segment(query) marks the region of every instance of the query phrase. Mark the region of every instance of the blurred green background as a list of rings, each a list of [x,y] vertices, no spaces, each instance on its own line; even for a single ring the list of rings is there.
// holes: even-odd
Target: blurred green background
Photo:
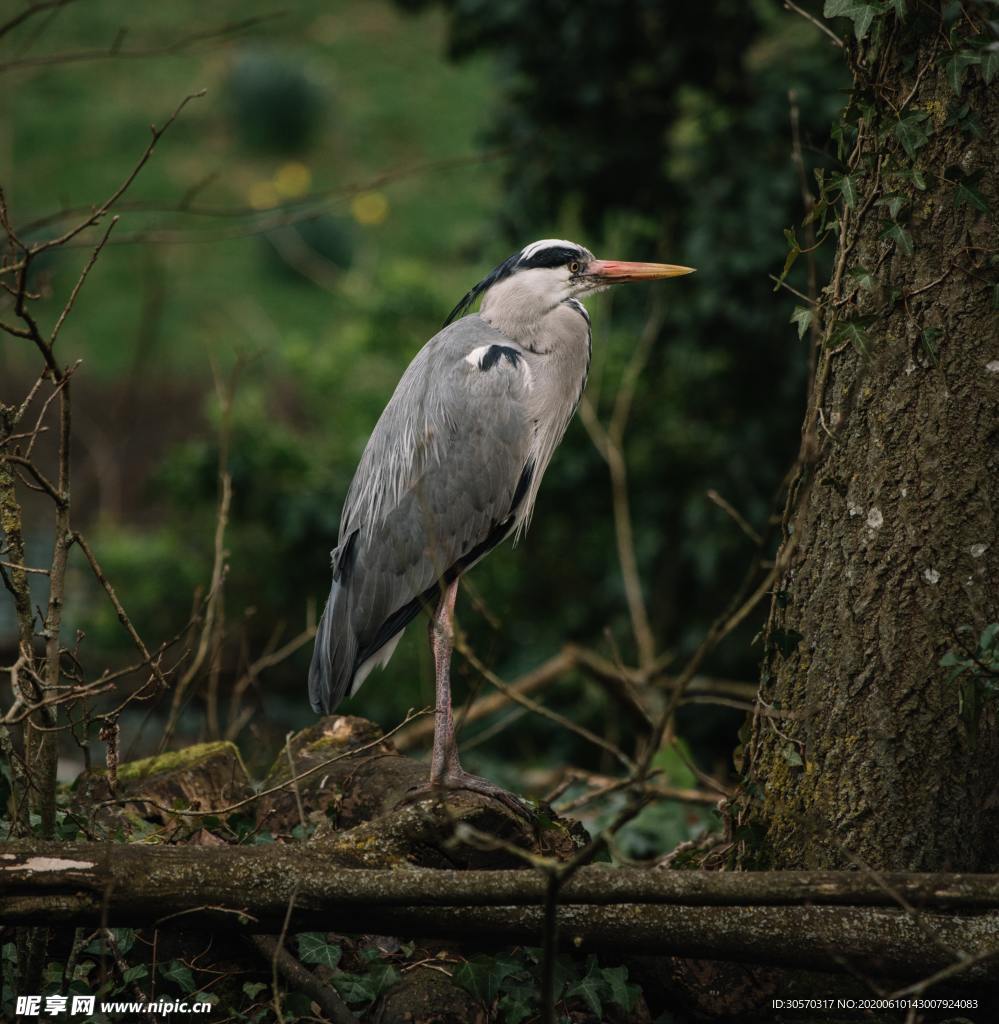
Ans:
[[[121,204],[119,224],[59,342],[62,358],[84,360],[76,386],[75,512],[138,627],[151,646],[181,629],[210,574],[217,485],[219,405],[212,372],[225,382],[239,364],[229,455],[234,490],[225,602],[227,637],[221,664],[222,690],[273,637],[291,638],[325,597],[341,502],[369,432],[405,366],[466,289],[515,249],[539,237],[572,237],[606,258],[661,259],[696,266],[698,275],[660,288],[665,320],[638,388],[625,445],[637,556],[658,649],[682,663],[736,589],[754,548],[705,491],[715,488],[761,532],[797,442],[809,351],[788,321],[795,297],[772,289],[786,252],[782,230],[803,217],[799,179],[790,155],[789,91],[796,93],[806,167],[826,165],[825,144],[846,83],[837,51],[809,24],[770,0],[709,0],[697,5],[631,0],[298,1],[282,13],[261,0],[146,5],[96,0],[53,11],[8,34],[0,58],[0,174],[16,226],[43,238],[113,192],[150,138],[186,94],[207,90],[184,109]],[[607,469],[577,418],[546,476],[531,530],[516,551],[506,546],[475,569],[458,609],[479,657],[508,681],[573,641],[633,665],[636,659],[616,552]],[[563,764],[611,769],[577,739],[534,716],[523,716],[469,750],[469,767],[537,792]],[[238,740],[257,767],[267,762],[288,730],[307,725],[307,648],[262,675],[243,700],[254,712]],[[588,395],[605,421],[654,294],[639,286],[591,301],[595,354]],[[424,629],[413,625],[386,672],[376,674],[344,709],[392,725],[407,709],[433,700]],[[75,564],[68,623],[87,632],[79,655],[91,676],[130,657],[126,637],[80,561]],[[699,705],[683,711],[679,731],[707,770],[727,773],[741,713]],[[547,704],[626,745],[628,725],[597,684],[569,676],[544,694]],[[57,253],[37,275],[43,317],[54,317],[88,254],[84,245]],[[765,608],[712,655],[705,672],[753,682],[758,653],[751,643]],[[0,351],[4,400],[18,398],[37,371],[34,353],[6,338]],[[159,711],[123,719],[124,746],[137,755],[155,746]],[[203,703],[196,693],[185,709],[179,740],[205,737]],[[32,507],[35,557],[46,558],[44,506]],[[456,658],[457,700],[483,684]],[[12,620],[3,608],[2,646],[12,646]],[[804,269],[796,267],[789,284],[805,289]]]

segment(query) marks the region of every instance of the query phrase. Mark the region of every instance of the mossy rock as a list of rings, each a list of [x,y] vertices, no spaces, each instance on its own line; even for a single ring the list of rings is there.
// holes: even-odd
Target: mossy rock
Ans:
[[[220,809],[251,796],[253,791],[236,744],[221,741],[195,745],[148,758],[120,764],[117,771],[117,791],[112,795],[106,768],[93,768],[83,773],[73,785],[71,808],[86,819],[92,815],[96,824],[105,828],[121,828],[129,836],[140,822],[159,824],[184,821],[163,808],[180,807],[184,809],[210,811]],[[98,806],[112,799],[126,802]]]
[[[366,760],[395,754],[391,743],[382,739],[382,730],[369,720],[352,716],[326,716],[314,725],[294,735],[289,742],[291,757],[289,762],[288,749],[283,748],[275,760],[262,785],[264,791],[287,781],[292,777],[290,761],[294,763],[296,776],[331,761],[325,769],[317,771],[300,781],[297,788],[308,823],[316,824],[329,817],[337,819],[345,784],[357,767]],[[300,824],[300,815],[295,786],[288,787],[262,799],[256,803],[257,823],[274,834],[289,834],[295,826]],[[360,751],[354,756],[347,756],[353,751]]]
[[[378,1011],[378,1024],[485,1024],[489,1018],[485,1009],[480,1001],[454,984],[451,979],[440,971],[424,966],[406,972],[398,983],[383,998]]]
[[[428,795],[414,802],[380,808],[377,815],[348,829],[337,831],[331,819],[319,826],[312,842],[328,846],[338,864],[360,868],[391,868],[428,867],[444,869],[495,869],[524,867],[524,860],[509,848],[513,846],[537,855],[569,860],[587,841],[586,832],[578,822],[558,818],[548,809],[521,816],[490,796],[455,789],[440,796]],[[386,786],[387,804],[403,777],[396,765]],[[409,778],[424,781],[425,766],[410,762],[416,770]]]

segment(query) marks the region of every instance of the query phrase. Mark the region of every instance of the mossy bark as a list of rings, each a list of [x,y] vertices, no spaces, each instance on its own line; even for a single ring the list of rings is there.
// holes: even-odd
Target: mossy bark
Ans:
[[[983,625],[999,618],[996,581],[999,576],[999,335],[996,316],[996,212],[999,208],[999,90],[973,65],[955,82],[951,61],[956,53],[976,53],[975,30],[987,31],[980,6],[972,3],[954,26],[943,24],[943,5],[920,3],[905,21],[884,13],[861,44],[847,45],[855,74],[844,169],[857,193],[849,205],[840,198],[839,249],[833,280],[819,300],[823,347],[803,434],[803,455],[786,509],[783,560],[767,630],[761,694],[770,714],[756,716],[745,752],[739,838],[743,866],[985,871],[999,869],[999,729],[995,699],[972,706],[940,659],[949,651],[973,648]]]
[[[3,569],[3,582],[13,597],[18,628],[18,656],[31,660],[33,637],[33,619],[27,575],[21,567],[25,562],[21,506],[17,498],[15,478],[9,463],[0,458],[0,550],[4,551],[3,560],[11,564]],[[30,780],[19,759],[14,755],[12,738],[6,726],[0,724],[0,744],[11,767],[15,782],[14,803],[14,825],[17,833],[28,833]],[[0,439],[9,434],[10,408],[0,405]],[[25,760],[31,761],[30,750]]]
[[[346,833],[342,844],[271,845],[223,849],[137,844],[19,842],[0,849],[1,923],[148,925],[182,916],[186,927],[279,929],[293,900],[292,930],[327,928],[341,932],[459,940],[492,947],[537,943],[544,930],[546,879],[528,868],[468,872],[400,867],[396,870],[354,869]],[[774,965],[828,969],[830,952],[865,963],[881,979],[920,977],[954,964],[954,948],[974,957],[995,949],[999,936],[995,878],[888,878],[883,886],[861,878],[801,877],[743,873],[655,872],[590,866],[566,886],[558,910],[560,943],[573,951],[662,953]],[[962,990],[999,981],[999,964],[991,957],[969,965],[959,978]],[[896,907],[893,884],[919,905],[917,914]]]

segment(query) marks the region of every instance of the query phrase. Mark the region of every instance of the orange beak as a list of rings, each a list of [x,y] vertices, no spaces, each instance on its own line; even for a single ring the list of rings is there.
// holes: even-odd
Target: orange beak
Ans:
[[[612,283],[652,280],[681,276],[694,272],[694,268],[675,265],[607,260],[593,260],[586,268],[586,277],[594,277]]]

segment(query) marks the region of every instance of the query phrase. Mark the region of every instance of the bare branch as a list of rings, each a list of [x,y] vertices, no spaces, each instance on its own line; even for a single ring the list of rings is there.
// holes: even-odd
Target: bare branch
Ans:
[[[39,0],[39,2],[32,3],[0,26],[0,39],[19,25],[22,24],[35,15],[67,6],[76,0]]]
[[[707,498],[724,511],[749,538],[759,547],[764,540],[761,536],[735,508],[714,489],[709,489],[706,493]]]
[[[72,310],[80,292],[88,276],[107,241],[119,218],[115,216],[111,220],[101,239],[94,248],[53,328],[48,341],[50,348],[54,347],[58,335],[67,317]]]
[[[797,5],[790,0],[784,0],[784,8],[797,14],[815,26],[835,45],[840,49],[844,49],[845,45],[841,39],[826,25],[814,16]]]
[[[216,28],[188,34],[165,44],[127,49],[123,49],[121,44],[128,32],[127,28],[120,29],[108,47],[101,49],[89,49],[22,58],[0,63],[0,73],[23,68],[74,63],[110,58],[133,59],[176,54],[187,50],[198,43],[226,37],[242,32],[282,16],[282,11],[223,24]],[[60,6],[57,2],[48,6]]]
[[[73,532],[73,539],[85,555],[98,581],[106,592],[114,607],[119,621],[128,633],[133,643],[143,658],[143,664],[148,666],[160,685],[165,689],[169,688],[169,684],[155,659],[136,630],[119,599],[112,585],[101,567],[87,541],[79,532]]]
[[[169,129],[190,101],[203,97],[206,93],[206,89],[185,96],[161,128],[151,125],[151,140],[137,162],[121,184],[98,208],[76,225],[57,237],[29,246],[28,253],[33,257],[49,250],[66,244],[87,228],[96,224],[117,202],[129,188],[152,155],[159,140]]]

